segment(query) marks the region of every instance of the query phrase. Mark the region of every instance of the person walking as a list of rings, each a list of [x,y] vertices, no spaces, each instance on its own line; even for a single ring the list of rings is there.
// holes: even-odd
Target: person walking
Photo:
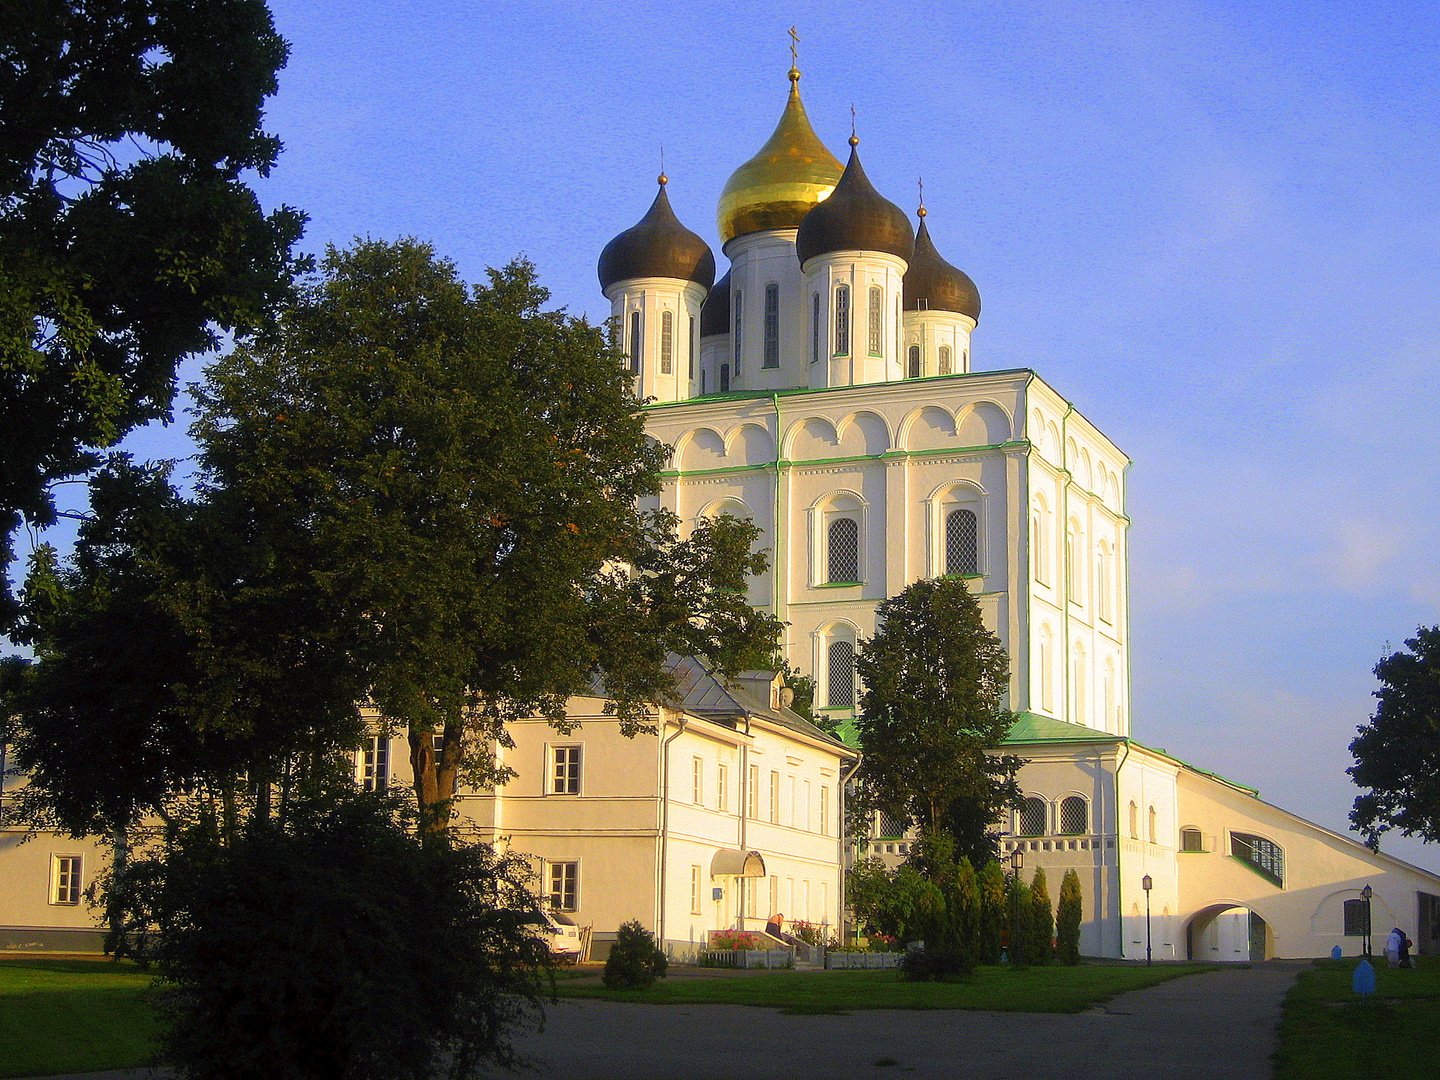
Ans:
[[[1406,939],[1400,928],[1394,927],[1386,940],[1385,951],[1388,967],[1393,968],[1399,968],[1401,954]]]

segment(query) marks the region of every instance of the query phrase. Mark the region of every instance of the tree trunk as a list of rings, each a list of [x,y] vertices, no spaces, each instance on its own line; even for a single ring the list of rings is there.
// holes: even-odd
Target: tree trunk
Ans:
[[[423,838],[443,838],[448,836],[451,814],[457,789],[457,781],[463,750],[460,725],[447,724],[444,729],[443,748],[438,756],[435,751],[433,732],[410,730],[409,735],[410,759],[414,779],[413,784],[420,815],[420,829]]]

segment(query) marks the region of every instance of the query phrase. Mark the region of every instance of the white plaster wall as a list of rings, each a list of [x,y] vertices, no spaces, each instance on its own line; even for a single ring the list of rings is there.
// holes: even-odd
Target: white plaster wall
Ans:
[[[661,278],[638,278],[616,282],[605,292],[612,305],[612,317],[620,321],[622,343],[628,358],[630,349],[631,312],[639,312],[641,316],[642,351],[640,371],[635,381],[637,397],[664,402],[683,400],[691,396],[691,363],[693,351],[699,348],[699,313],[707,291],[697,283]],[[671,372],[662,371],[662,319],[667,311],[673,317]]]

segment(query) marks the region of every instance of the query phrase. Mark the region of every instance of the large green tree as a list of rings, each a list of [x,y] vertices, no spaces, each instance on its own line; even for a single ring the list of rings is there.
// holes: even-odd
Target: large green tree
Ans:
[[[861,647],[856,666],[864,685],[856,725],[866,760],[860,775],[862,796],[868,805],[905,816],[922,830],[941,829],[953,838],[956,854],[982,866],[996,855],[990,825],[1019,797],[1015,777],[1021,759],[998,751],[1014,720],[1004,703],[1009,674],[1008,658],[997,637],[985,627],[979,606],[963,581],[956,579],[920,580],[878,607],[878,632]]]
[[[1369,791],[1357,797],[1350,816],[1353,826],[1366,833],[1372,845],[1377,845],[1383,832],[1398,828],[1403,835],[1417,834],[1430,842],[1440,841],[1440,626],[1421,627],[1405,643],[1406,648],[1381,659],[1373,671],[1381,685],[1374,693],[1379,703],[1368,724],[1357,728],[1358,734],[1349,746],[1356,764],[1348,770],[1356,785]]]
[[[645,435],[627,371],[595,326],[544,308],[547,297],[528,264],[516,263],[471,288],[425,244],[365,242],[329,254],[275,330],[214,364],[198,392],[204,493],[218,502],[239,502],[261,535],[283,537],[272,575],[298,575],[296,588],[347,640],[371,704],[408,739],[418,801],[428,833],[445,832],[458,785],[503,779],[492,750],[508,743],[506,720],[540,712],[562,725],[565,698],[601,678],[627,733],[645,726],[645,704],[664,699],[672,685],[664,662],[669,652],[702,654],[725,673],[762,665],[773,655],[777,623],[744,603],[745,577],[764,568],[763,556],[752,554],[753,527],[730,518],[702,523],[682,541],[673,515],[651,508],[666,450]]]
[[[0,5],[0,571],[9,563],[13,532],[22,517],[42,526],[54,520],[53,484],[96,465],[96,454],[140,423],[169,415],[178,361],[216,346],[221,330],[243,334],[262,322],[287,289],[304,217],[289,207],[265,213],[248,183],[248,175],[265,176],[276,161],[281,143],[262,129],[262,109],[288,53],[263,0],[33,0]],[[0,626],[13,613],[0,580]]]

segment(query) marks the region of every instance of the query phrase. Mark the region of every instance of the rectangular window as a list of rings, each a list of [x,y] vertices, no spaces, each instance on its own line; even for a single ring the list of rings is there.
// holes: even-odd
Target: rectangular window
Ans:
[[[728,812],[728,766],[720,763],[717,768],[717,811]]]
[[[850,351],[850,291],[848,286],[842,285],[835,290],[834,316],[835,320],[834,340],[835,344],[834,351],[836,355],[848,355]]]
[[[548,864],[548,905],[552,911],[575,912],[578,906],[578,861],[568,861],[566,862],[552,862]]]
[[[53,855],[52,859],[51,876],[51,903],[57,905],[77,905],[80,900],[81,891],[82,855]]]
[[[829,835],[828,825],[829,803],[829,791],[828,786],[822,784],[819,793],[819,830],[822,835]]]
[[[693,380],[695,376],[696,334],[696,320],[693,315],[689,319],[688,352],[688,377]]]
[[[667,310],[662,313],[660,356],[660,366],[662,374],[673,374],[673,355],[674,317],[672,312]]]
[[[780,798],[780,775],[777,771],[771,770],[769,780],[769,793],[770,797],[769,810],[769,821],[778,824],[779,820]]]
[[[812,788],[811,781],[807,780],[804,783],[804,801],[803,826],[806,831],[812,831],[812,824],[811,811],[812,801]]]
[[[642,317],[640,311],[636,310],[630,313],[629,340],[629,352],[630,368],[633,373],[639,374],[641,369],[642,355]]]
[[[787,824],[793,827],[800,827],[802,822],[802,815],[797,798],[797,779],[792,773],[788,778],[788,804],[789,812],[787,816]]]
[[[812,295],[811,346],[811,363],[819,362],[820,357],[820,313],[821,299],[818,293]]]
[[[736,289],[733,296],[733,353],[734,357],[733,368],[734,373],[737,377],[741,373],[742,341],[743,322],[742,317],[742,303],[743,297],[741,290]],[[728,389],[728,386],[721,389]]]
[[[697,915],[701,914],[702,895],[701,866],[691,865],[691,913]]]
[[[1363,899],[1351,899],[1344,902],[1343,913],[1343,935],[1348,936],[1363,936],[1367,933],[1366,916],[1366,905]]]
[[[703,759],[697,756],[692,758],[692,804],[699,806],[704,805],[703,777]]]
[[[779,364],[779,295],[778,284],[768,284],[765,290],[764,321],[764,341],[763,364],[764,368],[777,368]]]
[[[578,795],[581,787],[581,746],[554,746],[550,747],[551,759],[549,794]]]
[[[868,320],[868,351],[871,356],[881,356],[883,352],[883,290],[878,286],[873,286],[869,289]]]
[[[389,788],[389,737],[381,735],[377,735],[369,738],[364,745],[361,753],[360,772],[361,787],[368,792],[383,792]]]
[[[759,805],[760,796],[759,791],[759,767],[751,765],[748,771],[747,800],[747,816],[752,819],[760,819]]]

